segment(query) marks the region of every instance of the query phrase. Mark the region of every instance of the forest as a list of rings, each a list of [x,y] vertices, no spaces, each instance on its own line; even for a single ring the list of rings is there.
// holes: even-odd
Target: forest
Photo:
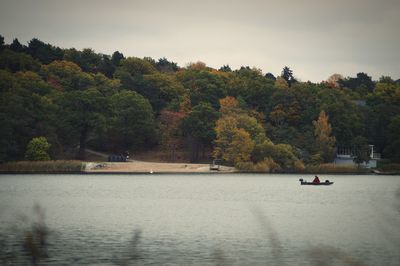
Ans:
[[[255,67],[243,66],[233,71],[228,64],[214,70],[202,62],[189,63],[184,68],[165,58],[160,59],[127,57],[117,50],[111,55],[97,53],[91,49],[60,48],[34,38],[25,45],[15,39],[8,45],[0,35],[0,162],[31,160],[85,159],[87,148],[111,154],[118,154],[128,151],[132,154],[148,150],[163,150],[169,152],[168,161],[175,161],[177,152],[185,151],[187,162],[209,162],[214,158],[222,159],[226,165],[233,165],[240,169],[301,170],[306,166],[332,162],[338,149],[349,148],[354,152],[360,162],[368,160],[369,145],[374,145],[374,150],[392,162],[400,162],[400,80],[385,75],[374,81],[367,73],[360,72],[354,77],[344,77],[336,73],[319,83],[301,81],[288,66],[283,66],[282,72],[277,75],[265,73]]]

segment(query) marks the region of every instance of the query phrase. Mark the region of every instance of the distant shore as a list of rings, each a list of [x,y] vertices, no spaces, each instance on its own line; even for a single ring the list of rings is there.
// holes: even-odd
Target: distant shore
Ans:
[[[146,162],[141,161],[121,162],[92,162],[70,161],[49,161],[37,162],[19,161],[0,164],[0,174],[65,174],[126,174],[163,173],[232,173],[237,171],[234,167],[220,166],[218,170],[211,170],[209,164],[174,163]]]
[[[180,163],[135,161],[123,162],[94,162],[72,161],[50,161],[34,162],[26,161],[12,162],[0,164],[0,174],[185,174],[234,173],[259,173],[270,174],[267,172],[250,172],[240,171],[233,167],[225,166],[219,166],[219,170],[211,170],[209,164]],[[366,174],[389,175],[400,175],[400,171],[385,171],[344,167],[339,166],[335,167],[325,167],[321,166],[306,167],[303,171],[281,171],[274,174],[329,174],[344,175],[348,174],[355,175]]]
[[[117,162],[109,163],[111,162],[99,163],[86,163],[86,168],[85,166],[84,172],[89,173],[213,173],[211,172],[229,173],[236,172],[235,167],[221,166],[218,171],[214,170],[210,170],[209,164],[176,163],[142,162],[144,161],[134,161],[132,162]]]

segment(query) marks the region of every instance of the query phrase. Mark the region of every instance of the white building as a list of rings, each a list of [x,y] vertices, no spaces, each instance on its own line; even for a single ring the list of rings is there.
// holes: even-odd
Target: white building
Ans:
[[[353,154],[352,149],[348,148],[338,148],[334,163],[338,165],[357,165],[354,161],[355,156]],[[370,159],[368,163],[366,163],[360,164],[365,167],[370,168],[376,168],[377,164],[377,161],[381,158],[379,153],[375,153],[374,150],[374,145],[369,145],[370,149]]]

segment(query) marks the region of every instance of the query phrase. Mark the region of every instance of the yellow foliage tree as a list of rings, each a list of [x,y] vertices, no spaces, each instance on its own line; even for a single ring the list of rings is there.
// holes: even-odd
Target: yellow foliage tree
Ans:
[[[275,85],[276,88],[281,89],[288,89],[289,87],[289,86],[286,80],[281,77],[277,77],[277,78],[274,85]]]
[[[234,117],[228,116],[224,116],[219,119],[216,123],[215,131],[217,136],[215,142],[216,146],[214,150],[214,157],[217,158],[222,158],[225,151],[228,147],[231,142],[232,142],[233,138],[234,131],[237,129],[237,121]]]
[[[223,155],[223,159],[230,163],[234,165],[241,162],[245,162],[250,160],[250,155],[254,148],[255,144],[251,138],[249,133],[242,128],[238,128],[233,131],[232,142],[229,143]]]
[[[318,120],[313,121],[314,129],[314,134],[316,138],[315,143],[316,152],[320,154],[324,162],[328,162],[332,161],[334,157],[335,147],[336,140],[334,136],[331,136],[332,130],[331,126],[329,122],[329,118],[326,114],[324,110],[322,110],[319,115]]]
[[[228,96],[224,98],[219,100],[220,106],[220,111],[222,115],[234,115],[238,113],[242,112],[244,111],[240,109],[239,105],[239,101],[235,98],[231,96]]]

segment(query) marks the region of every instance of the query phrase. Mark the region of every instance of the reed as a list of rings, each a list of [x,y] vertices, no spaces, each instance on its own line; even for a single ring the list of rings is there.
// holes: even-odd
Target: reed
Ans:
[[[312,173],[331,174],[365,174],[370,172],[370,169],[355,166],[347,165],[338,165],[330,163],[326,163],[328,164],[312,165],[307,165],[303,172],[306,173]]]
[[[400,173],[400,163],[387,163],[379,165],[378,169],[381,171],[388,172],[393,172]]]
[[[69,161],[63,160],[59,160],[55,161],[27,161],[9,162],[0,164],[0,172],[8,172],[12,173],[25,172],[33,173],[37,172],[52,173],[60,172],[62,173],[67,172],[65,173],[72,172],[82,172],[84,168],[84,164],[80,161],[76,161],[70,160]]]

